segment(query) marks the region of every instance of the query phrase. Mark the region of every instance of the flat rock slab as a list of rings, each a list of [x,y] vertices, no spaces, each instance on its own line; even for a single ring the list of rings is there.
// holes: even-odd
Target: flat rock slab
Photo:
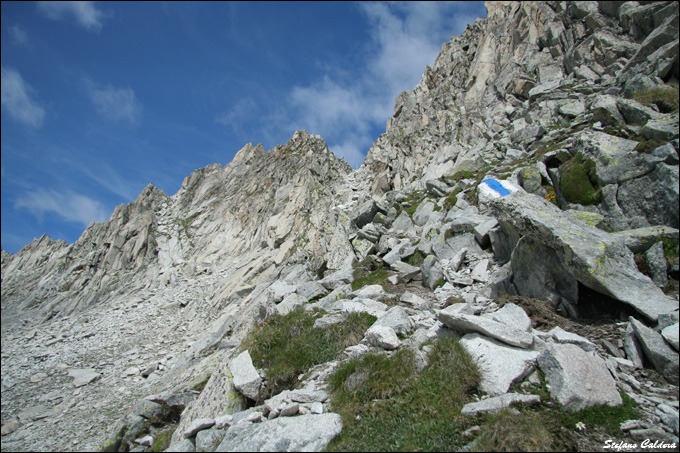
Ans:
[[[324,414],[311,414],[292,417],[278,418],[257,424],[244,423],[232,426],[227,431],[224,439],[215,451],[221,452],[265,451],[282,452],[303,451],[308,452],[319,451],[325,448],[330,441],[342,431],[342,424],[341,417],[333,412]]]
[[[215,425],[215,420],[211,418],[212,419],[198,419],[194,420],[183,434],[185,438],[189,438],[193,437],[200,431],[210,428]]]
[[[679,324],[675,322],[675,324],[665,327],[661,332],[662,335],[669,344],[677,351],[679,347]]]
[[[82,369],[72,368],[68,370],[68,375],[74,379],[74,387],[80,387],[88,384],[94,380],[101,374],[94,369],[90,368]]]
[[[500,309],[490,314],[489,317],[496,321],[526,332],[531,332],[531,320],[524,310],[516,304],[511,303],[507,303]]]
[[[437,319],[445,324],[449,328],[467,333],[480,333],[510,345],[522,348],[530,348],[533,343],[533,335],[521,330],[516,329],[502,323],[484,317],[464,314],[457,311],[448,306],[447,309],[436,311]]]
[[[536,366],[536,361],[540,353],[536,351],[512,347],[476,333],[464,335],[460,340],[460,344],[476,362],[482,376],[480,389],[489,395],[498,395],[506,393],[512,383],[520,381],[534,370]]]
[[[594,353],[584,351],[574,344],[549,344],[538,357],[538,363],[545,375],[550,385],[550,393],[569,411],[579,411],[592,406],[603,405],[612,407],[620,405],[622,401],[617,389],[616,384],[603,359]]]
[[[630,324],[643,351],[645,356],[651,362],[655,369],[665,377],[670,383],[677,383],[678,379],[678,362],[679,364],[678,352],[669,345],[661,334],[646,326],[639,321],[632,317],[629,317]]]
[[[579,347],[585,351],[594,351],[596,348],[595,344],[591,342],[587,339],[579,335],[566,331],[558,326],[553,327],[549,332],[557,343],[565,343],[574,344]]]
[[[508,393],[485,399],[478,402],[465,404],[460,414],[467,416],[475,416],[481,413],[490,413],[499,411],[504,408],[508,407],[514,403],[533,404],[540,403],[540,396],[536,395],[527,395],[515,393]]]

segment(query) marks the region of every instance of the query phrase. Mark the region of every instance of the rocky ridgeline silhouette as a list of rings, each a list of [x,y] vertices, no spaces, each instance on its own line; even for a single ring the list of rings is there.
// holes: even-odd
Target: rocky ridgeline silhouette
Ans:
[[[14,255],[2,251],[2,446],[16,450],[144,449],[165,435],[175,450],[320,450],[343,429],[329,402],[327,378],[345,358],[412,348],[421,370],[428,361],[426,342],[455,332],[480,369],[482,399],[464,406],[464,416],[493,411],[517,401],[529,404],[541,399],[528,391],[540,368],[550,385],[550,394],[568,410],[621,403],[620,389],[641,407],[641,418],[620,426],[622,440],[653,438],[678,443],[678,5],[672,2],[487,2],[488,15],[442,46],[442,51],[416,87],[399,95],[387,127],[356,172],[334,155],[320,137],[301,131],[271,151],[248,143],[227,166],[214,164],[191,173],[172,197],[149,184],[134,202],[119,206],[107,222],[90,225],[73,245],[42,236]],[[362,339],[332,362],[319,365],[293,388],[272,396],[267,393],[266,370],[257,370],[241,344],[251,330],[272,314],[287,314],[298,307],[325,309],[320,327],[342,321],[351,312],[367,312],[379,318]],[[358,287],[358,269],[386,269],[386,284]],[[613,321],[598,328],[583,321],[606,315]],[[178,424],[173,433],[163,433],[164,424]],[[515,382],[527,393],[508,392]]]

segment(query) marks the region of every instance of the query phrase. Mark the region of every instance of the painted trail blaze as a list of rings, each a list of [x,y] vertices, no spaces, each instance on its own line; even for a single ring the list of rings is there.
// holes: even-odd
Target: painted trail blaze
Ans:
[[[509,191],[498,181],[494,179],[487,179],[481,182],[487,184],[490,188],[497,192],[502,196],[510,195],[510,191]]]

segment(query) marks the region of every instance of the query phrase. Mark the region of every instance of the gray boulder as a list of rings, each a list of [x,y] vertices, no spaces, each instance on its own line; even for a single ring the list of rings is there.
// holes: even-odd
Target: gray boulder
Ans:
[[[517,254],[518,250],[513,251],[513,281],[520,294],[531,296],[522,285],[522,279],[532,280],[537,286],[530,291],[541,291],[542,282],[533,276],[537,272],[546,275],[553,286],[546,285],[543,294],[553,294],[557,299],[562,298],[572,305],[578,304],[578,283],[629,305],[651,320],[656,320],[660,314],[671,312],[677,308],[677,301],[666,295],[647,277],[641,274],[635,265],[633,253],[613,235],[593,227],[585,222],[578,222],[545,199],[526,193],[516,193],[492,201],[491,206],[504,232],[510,237],[522,237],[520,243],[524,241],[534,249],[534,253]]]
[[[260,389],[262,383],[262,379],[253,364],[250,356],[249,351],[244,351],[235,358],[229,363],[229,369],[232,374],[234,387],[244,396],[255,401],[258,398]]]
[[[524,331],[516,329],[507,325],[484,317],[465,314],[460,312],[458,307],[454,306],[459,304],[455,304],[444,309],[436,311],[437,319],[445,324],[450,329],[465,333],[479,333],[490,337],[512,346],[523,348],[530,348],[533,343],[533,335]]]
[[[674,324],[666,327],[661,331],[661,334],[668,343],[678,352],[679,346],[679,323]]]
[[[223,440],[215,451],[220,452],[270,451],[288,452],[297,451],[311,452],[323,450],[332,439],[342,431],[342,420],[338,414],[330,413],[323,414],[311,414],[294,417],[283,417],[256,424],[244,423],[233,426],[228,429]]]
[[[392,328],[386,326],[374,325],[367,330],[365,335],[366,341],[375,346],[388,350],[392,350],[396,349],[400,346],[401,342]]]
[[[388,310],[388,311],[381,315],[371,327],[384,326],[393,329],[395,333],[405,335],[413,329],[413,322],[409,317],[404,308],[399,306],[394,306]]]
[[[622,400],[617,390],[616,383],[610,373],[603,359],[594,353],[589,353],[574,345],[568,344],[555,344],[547,346],[538,358],[538,365],[544,373],[550,385],[550,393],[569,411],[579,411],[592,406],[603,405],[613,407],[621,404]]]
[[[480,389],[489,395],[498,395],[506,393],[512,383],[521,381],[535,369],[539,352],[512,347],[476,333],[471,333],[464,336],[460,339],[460,343],[477,364],[482,376]]]
[[[665,341],[663,336],[657,332],[646,326],[633,317],[629,317],[629,321],[645,355],[657,371],[663,375],[670,383],[677,383],[678,379],[678,353]]]
[[[433,290],[437,287],[438,284],[444,276],[443,271],[436,257],[432,255],[428,255],[425,259],[421,265],[421,270],[423,277],[423,284],[430,289]]]
[[[183,433],[188,430],[193,421],[199,419],[212,419],[217,414],[234,413],[245,409],[246,405],[246,400],[235,388],[233,382],[233,378],[227,367],[223,365],[217,366],[198,398],[188,404],[182,415],[180,422],[172,437],[172,444],[180,444],[183,440]],[[213,356],[217,363],[221,361],[226,361],[226,352],[220,351],[220,355]]]
[[[196,434],[195,441],[196,451],[201,452],[210,452],[215,450],[221,442],[225,435],[225,431],[222,429],[216,429],[213,428],[209,429],[205,429],[200,431]]]

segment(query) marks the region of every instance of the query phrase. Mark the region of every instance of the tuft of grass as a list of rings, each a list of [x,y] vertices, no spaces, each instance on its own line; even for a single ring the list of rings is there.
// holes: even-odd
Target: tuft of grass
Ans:
[[[315,365],[333,360],[344,348],[356,344],[362,339],[365,332],[375,321],[375,317],[365,313],[351,313],[343,322],[321,329],[313,327],[315,320],[322,316],[321,310],[310,312],[299,307],[285,315],[272,315],[261,322],[259,327],[253,330],[244,341],[241,349],[249,351],[255,367],[266,369],[267,388],[263,395],[265,399],[293,387],[297,382],[297,377]]]
[[[660,112],[665,113],[675,113],[679,111],[679,90],[677,84],[672,85],[659,86],[648,89],[642,90],[634,94],[633,98],[637,101],[646,106],[656,105]]]
[[[655,139],[649,140],[641,140],[636,147],[636,151],[640,153],[649,154],[653,152],[657,148],[667,143],[667,142],[661,140]]]
[[[601,203],[602,195],[595,178],[595,164],[589,160],[584,162],[580,153],[574,156],[571,160],[561,165],[560,170],[561,175],[560,182],[561,191],[564,198],[567,202],[585,205],[595,205]]]
[[[383,355],[370,355],[349,361],[339,367],[329,381],[333,408],[343,417],[343,432],[328,445],[327,450],[372,451],[406,451],[433,450],[454,451],[464,444],[462,433],[472,422],[460,414],[461,408],[468,401],[471,392],[477,388],[480,378],[476,365],[459,344],[456,337],[435,340],[432,352],[428,356],[429,364],[420,374],[416,374],[413,352],[407,349],[400,350],[391,356]]]
[[[355,291],[367,285],[380,284],[382,285],[387,279],[389,275],[388,270],[384,267],[384,263],[378,262],[371,257],[368,257],[360,263],[355,263],[353,274],[354,280],[352,283],[352,290]]]
[[[555,451],[555,440],[544,418],[538,414],[530,414],[522,413],[518,415],[510,409],[504,409],[496,413],[488,416],[474,444],[475,451],[490,452],[515,452],[519,451],[534,452]]]
[[[411,265],[416,267],[420,267],[426,257],[420,250],[416,250],[413,254],[406,259],[406,262]]]
[[[622,399],[622,404],[616,407],[602,406],[594,406],[578,412],[571,412],[563,411],[560,418],[564,426],[569,427],[573,427],[579,422],[584,423],[587,428],[601,427],[609,433],[613,435],[620,433],[620,424],[626,420],[637,419],[640,415],[635,402],[624,391],[619,391]]]
[[[169,427],[157,433],[151,446],[148,451],[151,452],[161,452],[166,450],[170,445],[172,436],[178,425],[170,425]]]
[[[456,188],[453,192],[446,197],[444,201],[444,208],[448,211],[453,207],[455,206],[458,200],[458,196],[462,190],[461,188]]]

